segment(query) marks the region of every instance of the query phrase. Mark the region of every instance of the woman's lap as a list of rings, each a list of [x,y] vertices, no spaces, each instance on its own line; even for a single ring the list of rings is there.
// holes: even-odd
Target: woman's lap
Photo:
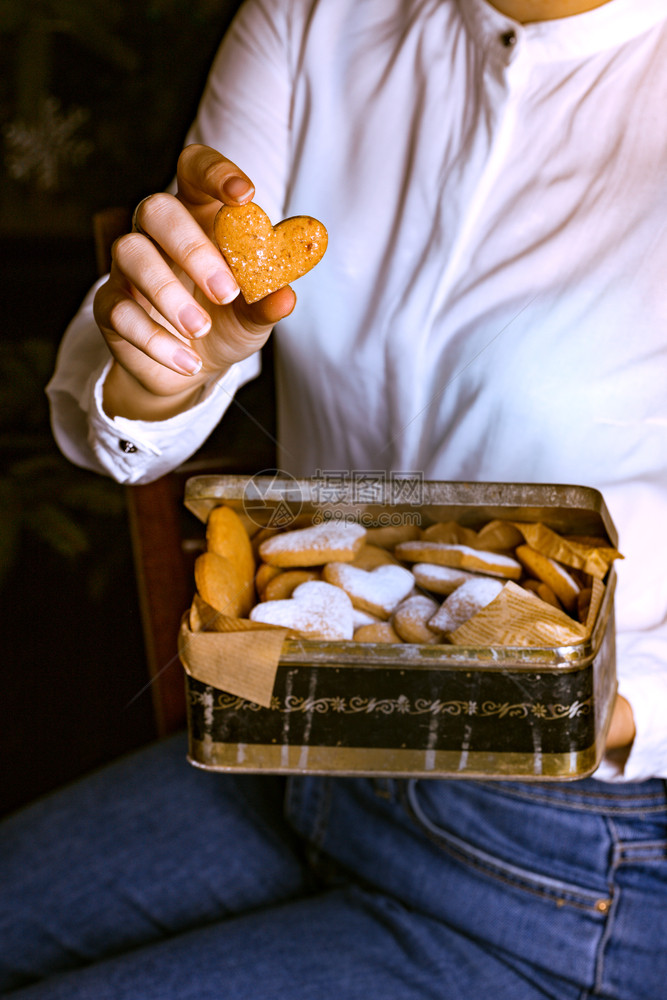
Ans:
[[[25,976],[48,974],[51,970],[91,962],[227,916],[291,897],[309,889],[309,874],[301,859],[298,842],[282,819],[284,785],[278,778],[222,777],[195,770],[186,763],[186,742],[181,736],[158,743],[22,811],[0,827],[0,990],[21,982]]]
[[[158,998],[254,1000],[287,996],[292,1000],[408,1000],[435,997],[445,1000],[488,994],[502,1000],[604,996],[653,1000],[653,984],[667,979],[667,967],[647,976],[648,963],[666,932],[665,800],[660,783],[651,784],[653,807],[614,792],[602,809],[595,805],[597,782],[569,786],[593,789],[592,805],[565,790],[455,782],[404,782],[306,778],[290,781],[285,821],[280,778],[206,774],[186,765],[184,743],[169,740],[19,815],[0,829],[0,868],[8,868],[9,889],[0,905],[0,955],[13,956],[8,969],[47,976],[58,968],[83,966],[16,993],[23,1000]],[[0,982],[13,982],[0,957]]]
[[[10,995],[19,1000],[185,1000],[417,1000],[468,1000],[472,996],[493,996],[495,1000],[541,1000],[545,994],[532,988],[523,976],[485,953],[483,947],[430,920],[419,919],[388,899],[353,887],[338,887],[315,895],[219,922],[125,954],[75,972],[61,974]]]

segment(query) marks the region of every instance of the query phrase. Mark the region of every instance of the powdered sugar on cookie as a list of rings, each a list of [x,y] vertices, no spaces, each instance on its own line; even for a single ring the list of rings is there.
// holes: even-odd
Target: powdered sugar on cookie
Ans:
[[[325,566],[323,572],[324,579],[341,588],[348,594],[354,607],[368,612],[386,620],[399,603],[413,590],[414,578],[410,571],[398,565],[383,565],[369,571],[342,563],[332,563]]]
[[[447,597],[437,612],[428,622],[430,627],[441,632],[452,632],[493,600],[503,590],[503,583],[498,580],[481,576],[476,579],[468,581]]]
[[[311,634],[315,637],[327,640],[347,640],[353,638],[353,610],[351,601],[344,591],[323,581],[310,581],[298,585],[289,599],[264,602],[255,606],[250,613],[250,620],[280,626]]]
[[[434,644],[441,641],[441,632],[431,629],[428,623],[439,610],[437,602],[425,595],[416,595],[407,599],[399,605],[394,614],[392,620],[393,627],[404,642]]]
[[[519,579],[522,574],[521,564],[513,557],[494,552],[475,549],[469,546],[422,540],[402,543],[396,546],[395,555],[410,562],[425,563],[432,563],[510,579]]]
[[[418,563],[412,566],[412,570],[416,583],[421,587],[433,593],[447,595],[451,593],[468,580],[476,578],[476,574],[469,571],[446,566],[441,566],[429,563]]]
[[[261,559],[270,565],[284,567],[307,567],[336,561],[348,562],[353,559],[363,544],[367,530],[359,524],[336,520],[331,520],[309,527],[280,533],[264,540],[260,546],[259,551]]]

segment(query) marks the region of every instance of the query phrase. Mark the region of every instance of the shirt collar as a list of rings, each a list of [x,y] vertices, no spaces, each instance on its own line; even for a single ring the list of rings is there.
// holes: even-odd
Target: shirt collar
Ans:
[[[503,61],[508,62],[521,50],[529,50],[534,61],[543,62],[581,58],[622,45],[667,19],[667,5],[664,0],[613,0],[588,12],[559,19],[522,25],[498,11],[488,0],[458,0],[461,15],[471,34],[481,46],[494,53],[505,53]],[[513,35],[513,40],[508,44],[507,39]]]

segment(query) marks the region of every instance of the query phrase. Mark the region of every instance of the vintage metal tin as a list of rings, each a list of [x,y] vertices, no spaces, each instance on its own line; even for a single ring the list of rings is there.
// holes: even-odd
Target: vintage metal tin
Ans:
[[[571,646],[547,648],[501,647],[490,648],[285,641],[269,709],[187,677],[189,757],[195,766],[222,771],[430,777],[482,777],[568,780],[592,774],[601,759],[616,691],[614,605],[615,574],[612,567],[593,631],[588,640]],[[451,520],[476,528],[495,518],[543,523],[561,533],[604,536],[615,546],[617,536],[600,492],[586,487],[554,485],[422,482],[418,508],[423,524]],[[203,476],[187,481],[185,503],[203,522],[212,507],[223,502],[265,524],[297,514],[352,517],[370,526],[396,515],[415,514],[415,502],[384,496],[373,502],[322,503],[311,482],[262,477],[249,482],[246,478]]]

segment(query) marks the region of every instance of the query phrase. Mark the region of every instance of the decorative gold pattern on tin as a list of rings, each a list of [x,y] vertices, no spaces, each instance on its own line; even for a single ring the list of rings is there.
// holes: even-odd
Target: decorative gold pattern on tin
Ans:
[[[348,698],[338,696],[324,697],[301,697],[289,695],[282,699],[276,696],[272,696],[270,711],[322,715],[330,712],[340,714],[390,715],[395,713],[403,715],[433,715],[489,717],[513,719],[532,716],[547,722],[569,718],[573,719],[591,714],[592,698],[567,704],[524,701],[515,703],[486,700],[480,703],[470,700],[450,700],[417,698],[412,699],[402,694],[395,698],[383,698],[355,696]],[[245,699],[224,693],[218,693],[215,706],[225,711],[261,711],[261,706]],[[203,695],[190,689],[191,704],[203,703]]]

